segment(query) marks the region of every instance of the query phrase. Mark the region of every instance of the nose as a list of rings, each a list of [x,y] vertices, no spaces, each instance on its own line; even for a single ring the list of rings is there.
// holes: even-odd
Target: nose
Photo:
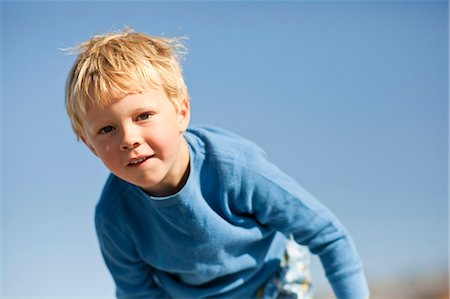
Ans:
[[[142,143],[141,140],[138,130],[137,130],[133,128],[129,127],[127,128],[123,128],[123,134],[120,146],[121,151],[126,151],[137,147]]]

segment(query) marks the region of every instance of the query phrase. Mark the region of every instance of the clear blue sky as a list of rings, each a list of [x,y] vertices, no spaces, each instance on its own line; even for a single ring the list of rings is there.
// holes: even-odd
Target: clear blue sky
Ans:
[[[93,223],[94,209],[108,170],[73,136],[64,108],[64,87],[66,75],[75,58],[58,50],[82,42],[93,34],[120,29],[127,25],[153,35],[186,36],[189,53],[183,64],[192,102],[193,123],[208,123],[234,131],[260,144],[268,153],[271,159],[335,212],[351,233],[365,265],[369,281],[374,282],[382,278],[394,279],[442,270],[447,268],[448,168],[448,3],[443,1],[383,2],[119,2],[1,2],[1,92],[2,181],[1,208],[1,278],[4,296],[111,297],[114,291],[112,281],[100,255]],[[318,293],[325,292],[327,287],[317,260],[312,262]]]

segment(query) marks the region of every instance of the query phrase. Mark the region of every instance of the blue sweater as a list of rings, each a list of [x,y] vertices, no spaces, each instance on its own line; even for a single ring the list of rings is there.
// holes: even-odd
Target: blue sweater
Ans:
[[[339,221],[320,203],[288,176],[267,160],[265,153],[253,143],[231,133],[215,128],[198,126],[189,128],[185,135],[190,150],[190,174],[185,186],[176,194],[165,197],[151,197],[138,187],[111,175],[106,184],[96,210],[96,228],[103,257],[115,281],[119,298],[251,298],[259,287],[277,270],[287,236],[292,236],[298,243],[308,246],[311,252],[319,255],[329,281],[337,297],[344,299],[361,299],[368,296],[368,289],[359,258],[349,235]]]

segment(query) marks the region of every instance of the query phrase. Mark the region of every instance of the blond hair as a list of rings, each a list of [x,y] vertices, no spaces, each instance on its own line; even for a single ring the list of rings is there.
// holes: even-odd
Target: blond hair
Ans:
[[[182,101],[188,99],[188,92],[182,74],[180,63],[181,56],[185,53],[185,49],[178,38],[157,37],[135,32],[128,28],[123,31],[97,35],[69,50],[78,55],[75,62],[70,71],[67,78],[65,99],[67,112],[73,129],[78,138],[84,137],[83,118],[88,105],[103,107],[115,99],[119,99],[129,94],[142,92],[146,90],[162,86],[168,97],[176,105]]]

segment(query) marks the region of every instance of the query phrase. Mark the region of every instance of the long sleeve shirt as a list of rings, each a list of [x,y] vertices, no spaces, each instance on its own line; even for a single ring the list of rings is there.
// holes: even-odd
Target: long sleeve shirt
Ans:
[[[368,289],[361,263],[350,236],[343,226],[333,214],[295,181],[270,162],[264,152],[252,142],[229,132],[217,128],[202,126],[193,126],[186,131],[184,136],[189,146],[190,160],[190,172],[186,183],[178,193],[164,197],[152,197],[136,186],[110,175],[96,209],[96,227],[101,250],[106,263],[115,281],[118,298],[251,298],[259,287],[275,273],[285,249],[286,238],[291,236],[300,244],[307,246],[312,253],[319,256],[328,279],[337,297],[341,299],[362,299],[368,297]]]

